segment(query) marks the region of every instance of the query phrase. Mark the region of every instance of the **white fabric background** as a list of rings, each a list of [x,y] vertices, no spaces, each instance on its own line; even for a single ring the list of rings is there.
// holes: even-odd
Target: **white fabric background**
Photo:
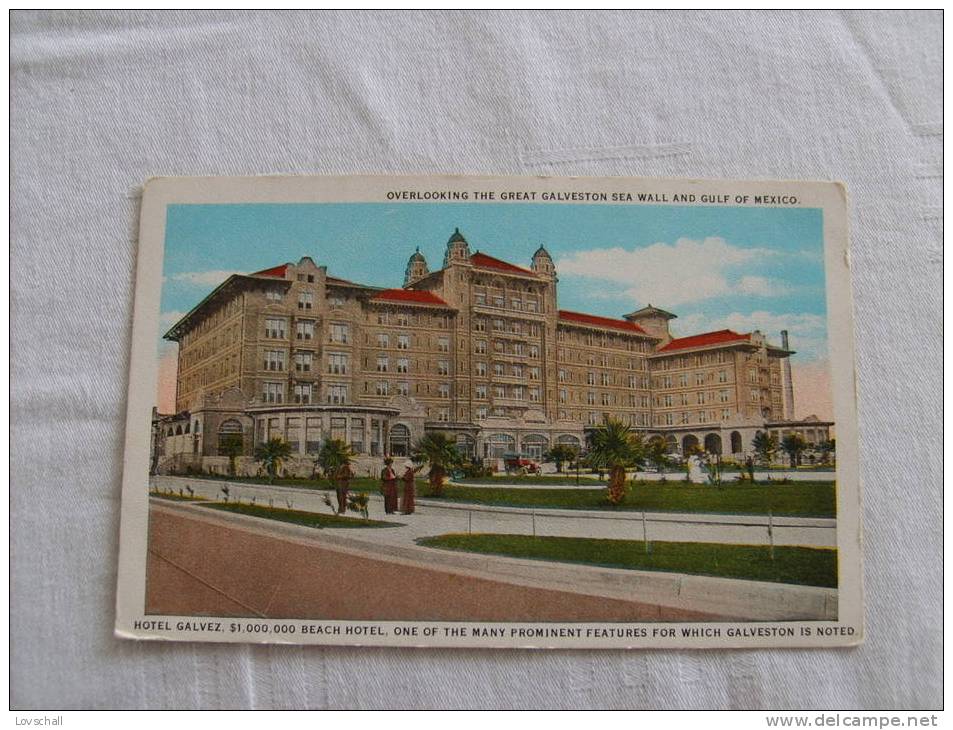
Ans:
[[[17,708],[349,708],[394,707],[715,708],[935,708],[940,704],[941,458],[941,15],[933,13],[288,14],[12,13],[12,701]],[[135,643],[112,638],[124,410],[132,309],[138,187],[151,175],[280,173],[441,172],[840,179],[848,184],[851,200],[866,536],[867,642],[856,650],[683,652],[580,652],[370,650]]]

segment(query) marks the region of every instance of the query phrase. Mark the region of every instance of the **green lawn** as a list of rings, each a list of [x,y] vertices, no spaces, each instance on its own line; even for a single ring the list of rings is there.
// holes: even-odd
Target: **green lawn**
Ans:
[[[420,545],[451,550],[618,568],[681,573],[826,587],[837,587],[837,550],[831,549],[796,547],[776,547],[774,560],[770,559],[770,547],[710,543],[650,542],[650,552],[646,555],[644,542],[638,541],[580,538],[485,534],[447,534],[418,540]]]
[[[367,520],[357,517],[348,517],[327,513],[315,513],[289,509],[277,508],[248,504],[225,503],[203,505],[207,508],[237,513],[250,516],[280,521],[316,528],[332,527],[337,528],[371,528],[398,527],[398,523],[373,520]]]
[[[811,481],[787,484],[769,483],[746,484],[726,483],[721,489],[706,485],[690,485],[679,482],[648,482],[629,487],[625,500],[619,507],[612,507],[606,503],[605,490],[581,489],[514,489],[447,485],[442,497],[431,497],[428,490],[421,494],[427,498],[459,503],[473,503],[499,506],[597,510],[601,509],[670,512],[690,512],[724,514],[773,514],[783,516],[834,517],[836,513],[835,486],[833,481]]]
[[[558,476],[554,475],[548,476],[510,476],[504,475],[485,477],[456,479],[457,483],[465,485],[472,484],[477,485],[482,484],[486,485],[499,484],[512,484],[570,486],[576,486],[576,475],[563,474]],[[580,486],[604,486],[608,483],[605,479],[598,479],[581,473],[579,480]]]

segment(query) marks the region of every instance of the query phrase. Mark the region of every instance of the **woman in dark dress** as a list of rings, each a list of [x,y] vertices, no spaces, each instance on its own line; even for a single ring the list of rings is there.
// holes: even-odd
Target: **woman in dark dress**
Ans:
[[[403,485],[403,491],[400,510],[403,514],[413,514],[415,507],[415,483],[416,473],[411,462],[405,463],[405,470],[402,477]]]
[[[392,514],[396,512],[398,508],[398,496],[397,477],[396,473],[392,467],[393,459],[387,456],[384,461],[385,466],[381,473],[382,489],[384,497],[384,501],[385,513]]]
[[[353,473],[349,463],[345,462],[338,469],[335,475],[336,485],[336,491],[338,506],[338,514],[345,514],[347,509],[347,499],[350,481],[353,476]]]

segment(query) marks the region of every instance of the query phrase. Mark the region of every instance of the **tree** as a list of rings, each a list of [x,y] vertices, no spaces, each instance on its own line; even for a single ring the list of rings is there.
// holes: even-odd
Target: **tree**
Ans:
[[[556,443],[544,456],[545,460],[555,462],[556,472],[562,473],[562,466],[564,462],[571,461],[577,456],[577,450],[573,447],[566,444]]]
[[[758,432],[753,439],[752,445],[759,459],[764,466],[769,466],[773,459],[774,455],[778,449],[778,443],[776,437],[766,432]]]
[[[781,442],[781,448],[788,454],[790,461],[791,468],[797,467],[800,461],[800,454],[807,449],[807,442],[800,434],[792,433],[785,436]]]
[[[321,447],[316,462],[321,468],[326,478],[332,479],[339,468],[346,463],[349,464],[353,461],[353,453],[349,445],[342,440],[329,438],[326,438]]]
[[[831,463],[831,458],[836,452],[836,442],[834,438],[829,440],[822,441],[817,445],[817,450],[821,453],[822,463],[827,464]]]
[[[219,444],[219,451],[221,455],[228,456],[229,460],[229,474],[234,476],[236,471],[235,465],[237,457],[243,454],[244,448],[242,435],[238,434],[229,434],[222,437]]]
[[[289,457],[291,453],[291,449],[290,444],[277,437],[259,445],[255,451],[255,457],[257,461],[261,462],[266,471],[271,482],[280,470],[283,460]]]
[[[602,425],[595,429],[589,436],[590,447],[589,452],[590,463],[601,468],[607,468],[609,472],[609,483],[607,489],[607,500],[614,505],[620,504],[625,499],[625,474],[626,468],[634,466],[638,467],[644,465],[645,449],[640,436],[627,425],[618,420],[607,418]]]
[[[664,474],[666,468],[670,466],[672,461],[668,453],[668,446],[662,438],[657,437],[649,440],[646,451],[646,460],[653,465],[659,474]]]
[[[414,463],[422,465],[426,463],[430,463],[429,480],[432,495],[440,497],[443,493],[443,481],[448,471],[461,465],[461,456],[456,447],[456,443],[444,432],[433,432],[425,435],[415,444],[411,458]]]

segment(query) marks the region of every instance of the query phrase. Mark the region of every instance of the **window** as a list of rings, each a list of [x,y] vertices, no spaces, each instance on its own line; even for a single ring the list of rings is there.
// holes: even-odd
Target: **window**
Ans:
[[[504,296],[494,296],[492,300],[494,307],[503,308],[505,303]]]
[[[564,404],[567,402],[567,391],[565,388],[561,388],[558,392],[559,403]]]
[[[404,312],[399,312],[396,317],[397,324],[400,326],[408,326],[410,323],[410,317],[408,313]]]
[[[477,420],[485,420],[488,416],[488,410],[486,406],[482,406],[477,409]]]
[[[602,373],[601,376],[601,381],[603,386],[608,386],[611,384],[610,381],[610,377],[608,373]]]
[[[682,373],[679,377],[679,386],[682,387],[687,387],[688,383],[688,378],[687,374]]]
[[[286,336],[286,322],[284,319],[270,318],[265,318],[265,338],[270,339],[284,339]]]
[[[449,362],[445,360],[442,360],[437,362],[438,370],[438,374],[444,376],[449,375]]]
[[[498,340],[494,340],[494,352],[496,353],[503,354],[505,349],[503,341]]]
[[[703,404],[706,402],[705,393],[706,392],[700,391],[697,395],[697,403],[699,404]]]
[[[594,412],[589,412],[587,419],[588,425],[597,425],[597,414]]]
[[[522,342],[518,342],[513,344],[513,354],[519,356],[524,356],[525,352],[524,344]]]
[[[519,400],[523,400],[524,396],[524,390],[523,386],[518,385],[513,387],[512,392],[512,398]]]
[[[284,399],[284,383],[267,382],[263,384],[262,398],[263,402],[270,403],[283,403]]]
[[[299,294],[298,305],[298,310],[309,310],[313,309],[313,304],[314,296],[312,292],[302,292]]]
[[[495,398],[501,399],[506,397],[505,394],[505,388],[502,386],[494,386],[494,394]]]
[[[539,311],[538,302],[534,299],[528,299],[526,303],[527,312],[528,311],[535,313]]]
[[[296,372],[310,372],[312,368],[313,357],[313,353],[309,352],[297,352],[295,355],[295,368]]]
[[[718,374],[718,381],[719,383],[723,383],[727,382],[727,374],[725,370],[721,370]]]
[[[725,389],[719,391],[719,401],[724,403],[729,401],[729,391]]]
[[[344,404],[347,400],[347,385],[329,385],[327,391],[327,402],[330,404]]]
[[[663,421],[666,425],[674,425],[674,415],[671,413],[665,413]]]
[[[376,384],[376,395],[381,396],[385,396],[389,395],[389,383],[386,381],[378,381]]]
[[[494,332],[504,331],[504,323],[502,319],[494,319],[492,323],[492,327]]]
[[[566,382],[566,372],[563,368],[558,371],[558,378],[559,382]]]
[[[308,383],[300,383],[294,385],[294,402],[300,404],[310,404],[312,401],[312,384]]]
[[[264,354],[264,369],[272,371],[285,371],[285,362],[286,352],[282,350],[267,350]]]
[[[514,364],[512,367],[512,371],[513,377],[518,378],[523,378],[523,366],[519,364]]]
[[[486,296],[485,292],[476,292],[474,295],[476,305],[484,306],[486,303]]]
[[[672,380],[671,376],[664,376],[662,380],[663,386],[665,388],[671,388],[672,386]]]
[[[396,383],[396,389],[397,395],[404,396],[408,396],[410,391],[409,388],[409,384],[405,380],[400,382]]]
[[[540,337],[540,329],[539,325],[535,324],[531,324],[529,327],[529,333],[531,337]]]
[[[522,309],[522,305],[521,300],[517,298],[513,298],[511,301],[511,308],[518,311]]]
[[[440,408],[437,412],[437,420],[441,422],[449,422],[450,418],[449,409],[447,408]]]
[[[320,451],[321,443],[321,419],[310,417],[306,419],[306,431],[305,436],[306,448],[306,452],[312,455],[316,454]]]
[[[450,398],[450,388],[449,384],[441,383],[438,387],[438,394],[440,398],[445,399]]]
[[[486,320],[483,318],[476,318],[474,321],[474,331],[479,332],[486,332]]]
[[[387,356],[377,356],[376,367],[377,372],[388,372],[388,364],[389,364]]]
[[[609,393],[602,393],[602,404],[603,406],[607,406],[611,404],[611,398]]]
[[[401,350],[405,350],[409,349],[410,340],[410,336],[406,334],[398,335],[397,342],[397,349]]]
[[[346,300],[343,296],[339,295],[333,295],[328,297],[328,302],[331,307],[340,307],[344,305]]]
[[[331,340],[333,342],[345,344],[349,342],[349,324],[332,323],[330,328]]]
[[[494,372],[495,376],[500,377],[504,376],[504,365],[501,363],[494,363]]]
[[[476,375],[480,377],[485,377],[487,374],[487,366],[486,362],[478,361],[476,364]]]
[[[698,422],[701,423],[707,423],[708,419],[707,418],[707,413],[704,411],[699,411],[698,414]]]
[[[365,422],[363,418],[351,418],[350,425],[350,444],[353,451],[358,454],[364,453],[364,424]]]
[[[346,433],[347,419],[342,417],[332,417],[330,420],[330,429],[331,431],[330,438],[343,441],[346,437]]]
[[[377,346],[380,348],[385,349],[389,347],[389,335],[384,333],[378,333],[377,338]]]
[[[475,389],[475,398],[479,400],[485,400],[487,397],[487,385],[477,385]]]
[[[540,376],[540,372],[539,367],[533,367],[529,368],[529,380],[539,380]]]
[[[409,368],[409,360],[406,358],[399,358],[397,361],[397,373],[407,373]]]
[[[280,302],[283,298],[282,292],[278,290],[268,290],[266,293],[266,300],[272,302]]]
[[[379,311],[377,314],[377,325],[384,325],[388,324],[389,317],[388,312],[384,311]]]
[[[449,352],[449,339],[445,337],[439,337],[438,340],[438,351],[446,353]]]
[[[628,388],[633,389],[637,387],[637,378],[634,376],[630,375],[628,379]]]
[[[683,405],[688,405],[689,403],[689,394],[687,393],[681,393],[680,398],[680,404]]]
[[[593,387],[596,383],[596,374],[593,372],[587,372],[587,384]]]
[[[595,405],[596,401],[595,393],[591,391],[587,391],[587,404],[590,405]]]
[[[722,409],[721,416],[722,420],[729,420],[731,415],[731,410],[728,408],[724,408],[726,409]]]
[[[486,354],[487,350],[487,344],[485,340],[475,340],[475,352],[478,354]]]
[[[670,395],[665,395],[663,399],[663,405],[666,407],[671,407],[673,404],[673,399],[672,395],[668,394]]]
[[[332,374],[347,374],[348,370],[348,362],[349,358],[347,354],[341,353],[329,353],[328,358],[328,372]]]
[[[532,402],[540,402],[540,389],[537,387],[529,387],[529,400]]]

